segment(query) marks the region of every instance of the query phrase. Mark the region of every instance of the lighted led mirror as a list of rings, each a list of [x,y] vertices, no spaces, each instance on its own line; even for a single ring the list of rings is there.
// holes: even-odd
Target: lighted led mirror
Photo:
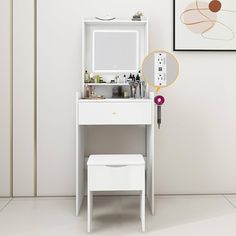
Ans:
[[[115,72],[137,72],[139,69],[139,35],[138,31],[134,31],[104,30],[95,30],[93,33],[93,56],[92,54],[93,62],[93,71],[97,73]]]

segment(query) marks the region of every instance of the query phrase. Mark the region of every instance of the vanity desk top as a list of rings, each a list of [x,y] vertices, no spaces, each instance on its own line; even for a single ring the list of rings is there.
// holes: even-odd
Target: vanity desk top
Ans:
[[[103,99],[79,99],[78,102],[81,103],[148,103],[152,102],[152,99],[148,98],[138,99],[140,98],[135,99],[133,98],[107,98]]]

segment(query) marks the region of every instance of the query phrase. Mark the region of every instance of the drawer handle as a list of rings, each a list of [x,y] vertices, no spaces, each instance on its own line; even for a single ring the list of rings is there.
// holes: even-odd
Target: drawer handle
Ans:
[[[106,167],[118,168],[122,167],[126,167],[128,165],[106,165]]]

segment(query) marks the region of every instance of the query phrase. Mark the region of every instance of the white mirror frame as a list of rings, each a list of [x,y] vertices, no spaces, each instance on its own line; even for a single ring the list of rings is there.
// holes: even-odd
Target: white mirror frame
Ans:
[[[139,54],[140,56],[139,47],[140,47],[139,42],[139,32],[135,30],[95,30],[93,31],[92,48],[92,66],[93,72],[98,73],[134,73],[138,71],[139,69]],[[126,32],[136,33],[136,69],[134,70],[95,70],[95,37],[95,33],[97,33],[98,32],[111,32],[128,33]]]

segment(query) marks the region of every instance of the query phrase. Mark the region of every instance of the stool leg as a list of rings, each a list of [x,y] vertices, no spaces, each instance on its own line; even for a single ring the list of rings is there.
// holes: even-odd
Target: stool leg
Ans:
[[[142,228],[142,232],[145,232],[145,191],[143,190],[141,194],[141,220]]]
[[[140,220],[142,220],[142,191],[140,191]]]
[[[91,214],[90,212],[91,217],[91,221],[93,217],[93,191],[90,191],[90,196],[91,202],[90,200],[91,212],[90,210]]]
[[[88,190],[87,197],[87,231],[88,233],[91,232],[92,216],[93,199],[92,192]]]

